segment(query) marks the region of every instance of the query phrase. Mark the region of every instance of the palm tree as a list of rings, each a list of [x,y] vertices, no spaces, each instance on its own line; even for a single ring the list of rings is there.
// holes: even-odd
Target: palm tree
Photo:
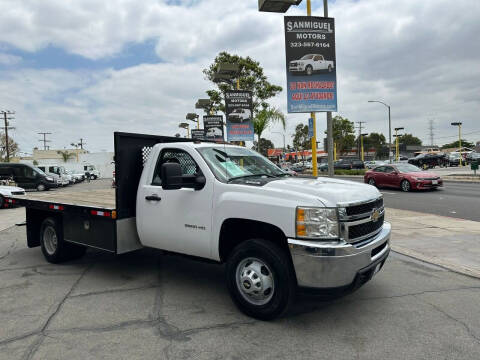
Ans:
[[[254,129],[254,133],[258,135],[257,147],[257,151],[260,151],[259,147],[260,145],[260,139],[263,132],[271,125],[275,123],[281,123],[285,131],[286,125],[286,119],[284,114],[279,110],[270,106],[259,111],[253,121]]]
[[[58,154],[62,155],[64,162],[66,162],[71,158],[75,156],[75,154],[70,152],[67,150],[63,151],[57,151]]]

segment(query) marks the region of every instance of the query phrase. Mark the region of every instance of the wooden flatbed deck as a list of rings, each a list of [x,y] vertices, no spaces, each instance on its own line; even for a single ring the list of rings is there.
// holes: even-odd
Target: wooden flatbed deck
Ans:
[[[104,189],[84,191],[59,191],[29,192],[23,196],[10,196],[14,198],[60,204],[79,206],[98,208],[102,208],[110,210],[116,210],[115,189],[111,188],[112,189]]]

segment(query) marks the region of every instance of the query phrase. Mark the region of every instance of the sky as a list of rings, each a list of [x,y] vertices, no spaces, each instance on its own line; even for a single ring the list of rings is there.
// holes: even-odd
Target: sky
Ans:
[[[177,125],[184,121],[186,113],[195,111],[194,105],[197,99],[206,97],[205,91],[214,87],[203,77],[202,70],[210,64],[218,53],[224,50],[259,61],[270,81],[283,87],[284,91],[269,102],[287,115],[287,127],[285,131],[277,124],[262,134],[278,147],[283,147],[283,132],[289,145],[297,123],[308,123],[308,114],[287,114],[283,14],[257,12],[257,0],[111,0],[107,1],[87,0],[66,1],[56,0],[0,0],[0,110],[12,110],[16,112],[10,133],[19,144],[22,152],[30,153],[35,146],[41,147],[39,132],[50,132],[51,148],[63,149],[82,138],[88,151],[113,150],[113,131],[120,131],[172,135],[186,132]],[[329,15],[335,18],[338,97],[338,114],[355,122],[364,121],[365,131],[388,133],[387,108],[367,100],[380,100],[391,105],[392,127],[401,127],[430,144],[429,124],[432,119],[435,145],[457,140],[458,130],[449,124],[453,121],[463,121],[463,137],[471,141],[480,141],[480,0],[338,0],[329,2]],[[317,136],[323,139],[326,126],[326,114],[317,113]],[[306,15],[305,0],[299,7],[292,6],[286,15]],[[322,0],[312,0],[313,15],[323,16]]]

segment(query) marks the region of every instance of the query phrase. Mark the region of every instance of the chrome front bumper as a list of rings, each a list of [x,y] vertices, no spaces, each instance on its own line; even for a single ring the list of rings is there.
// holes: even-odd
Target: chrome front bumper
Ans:
[[[376,264],[383,264],[390,250],[389,242],[391,230],[391,225],[386,221],[380,231],[366,246],[358,247],[345,242],[323,242],[309,241],[294,239],[288,239],[288,243],[296,274],[298,285],[303,287],[320,288],[330,288],[345,287],[354,283],[358,275],[368,269],[372,275]],[[370,269],[372,265],[374,268]]]

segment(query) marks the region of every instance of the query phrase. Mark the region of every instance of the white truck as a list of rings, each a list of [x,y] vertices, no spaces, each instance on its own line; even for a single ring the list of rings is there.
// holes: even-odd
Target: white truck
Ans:
[[[40,246],[47,261],[57,263],[82,256],[88,246],[119,254],[147,247],[213,260],[219,263],[226,263],[227,285],[234,303],[245,313],[258,319],[272,319],[285,312],[294,299],[298,286],[325,292],[350,292],[371,279],[382,267],[390,251],[389,239],[391,227],[384,219],[383,199],[378,190],[371,185],[326,178],[292,178],[263,156],[244,147],[160,136],[122,133],[115,133],[115,167],[117,187],[113,189],[7,196],[5,200],[26,206],[27,242],[29,247]]]
[[[240,108],[236,108],[230,113],[228,117],[230,121],[234,122],[238,122],[242,123],[250,120],[251,118],[251,111],[248,109]]]
[[[312,75],[316,71],[326,70],[329,72],[333,71],[334,67],[334,61],[329,61],[324,59],[323,55],[317,54],[308,54],[297,60],[290,61],[289,66],[289,71],[293,73],[305,73],[308,75]]]

